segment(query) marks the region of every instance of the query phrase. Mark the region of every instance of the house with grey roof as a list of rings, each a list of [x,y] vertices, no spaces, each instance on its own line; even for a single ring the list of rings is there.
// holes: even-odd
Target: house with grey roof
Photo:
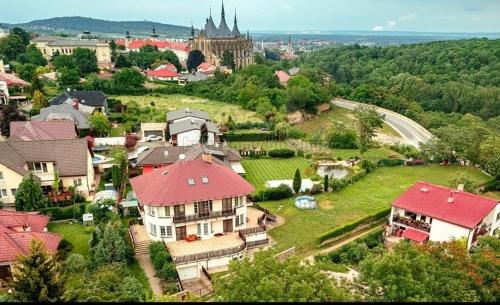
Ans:
[[[205,80],[209,78],[210,77],[208,74],[198,71],[194,71],[196,72],[191,72],[193,73],[183,75],[178,78],[178,84],[183,86],[190,82],[196,82]]]
[[[77,110],[68,104],[61,104],[47,107],[40,110],[40,114],[35,116],[31,117],[31,121],[62,121],[69,120],[74,122],[79,133],[81,135],[87,134],[90,128],[89,120],[90,114]]]
[[[101,91],[85,91],[67,90],[60,95],[53,98],[48,102],[52,106],[57,105],[66,104],[70,105],[77,110],[87,113],[91,114],[97,111],[98,112],[106,113],[107,105],[107,98],[105,94]]]
[[[207,121],[192,118],[188,120],[182,120],[168,125],[171,143],[175,146],[189,146],[194,145],[200,143],[201,134],[205,134],[207,139],[205,144],[209,145],[213,145],[220,142],[219,137],[222,133],[220,132],[219,128],[214,122]]]
[[[7,205],[12,205],[15,201],[15,194],[24,177],[30,173],[32,173],[46,194],[53,192],[52,188],[57,174],[59,181],[60,191],[68,191],[69,186],[75,187],[76,191],[87,197],[89,196],[91,191],[95,190],[95,175],[92,163],[92,156],[85,139],[59,139],[57,140],[17,141],[7,141],[0,144],[0,185],[0,200]]]

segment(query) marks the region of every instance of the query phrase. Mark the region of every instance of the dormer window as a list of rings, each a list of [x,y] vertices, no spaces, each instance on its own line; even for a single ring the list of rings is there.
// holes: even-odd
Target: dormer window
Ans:
[[[207,176],[203,176],[202,178],[201,176],[202,183],[204,184],[208,184],[209,180]]]
[[[188,181],[188,184],[192,186],[193,185],[195,185],[195,182],[194,178],[188,178],[187,183]]]
[[[28,168],[28,170],[34,173],[46,173],[48,172],[47,163],[41,162],[32,162],[27,164]]]

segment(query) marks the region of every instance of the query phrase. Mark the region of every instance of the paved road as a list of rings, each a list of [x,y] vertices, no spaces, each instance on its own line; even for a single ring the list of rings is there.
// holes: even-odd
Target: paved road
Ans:
[[[404,143],[414,146],[418,149],[420,142],[425,143],[431,138],[431,133],[423,127],[414,121],[397,113],[380,107],[376,107],[377,111],[381,114],[385,115],[385,122],[400,134],[403,139]],[[359,105],[365,105],[360,103],[346,100],[342,99],[333,99],[332,104],[340,107],[350,109],[355,109]]]

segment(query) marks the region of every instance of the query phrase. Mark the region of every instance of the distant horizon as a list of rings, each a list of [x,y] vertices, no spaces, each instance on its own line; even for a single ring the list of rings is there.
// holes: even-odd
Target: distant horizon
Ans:
[[[300,31],[306,29],[311,32],[325,29],[329,31],[346,30],[384,32],[390,31],[452,33],[500,33],[500,1],[492,0],[441,0],[437,1],[425,0],[293,0],[224,0],[227,24],[231,26],[236,13],[239,27],[243,31]],[[87,0],[83,2],[76,2],[64,0],[24,0],[17,3],[4,5],[2,9],[6,12],[0,22],[14,24],[46,19],[52,16],[92,16],[91,18],[111,21],[132,20],[138,21],[153,20],[166,24],[190,26],[192,22],[196,28],[203,27],[211,11],[214,21],[218,25],[221,15],[222,0],[143,0],[139,6],[135,0],[121,0],[120,5],[116,5],[116,1],[108,0]]]
[[[379,31],[352,29],[330,29],[318,30],[312,29],[290,30],[287,29],[277,30],[256,29],[251,31],[253,33],[273,33],[288,34],[292,35],[297,34],[303,34],[314,35],[327,34],[337,32],[342,32],[361,33],[373,35],[379,35],[401,33],[436,34],[466,34],[470,35],[477,34],[500,35],[500,31],[481,31],[477,32],[455,31],[429,31],[407,30],[383,30]],[[150,22],[167,25],[186,27],[190,27],[190,25],[175,24],[154,20],[126,20],[104,19],[87,16],[76,15],[72,16],[55,16],[46,18],[29,20],[31,21],[12,23],[0,23],[0,27],[6,24],[13,26],[25,24],[32,22],[54,19],[55,18],[87,18],[96,20],[100,20],[112,22]]]

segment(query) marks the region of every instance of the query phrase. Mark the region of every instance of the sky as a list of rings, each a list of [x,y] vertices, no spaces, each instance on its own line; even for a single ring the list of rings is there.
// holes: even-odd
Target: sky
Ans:
[[[226,18],[231,28],[235,10],[237,11],[240,30],[263,31],[275,30],[288,31],[349,30],[376,31],[454,32],[500,32],[500,0],[225,0]],[[172,24],[189,26],[192,20],[195,27],[199,28],[203,26],[211,8],[215,23],[218,25],[220,17],[221,0],[51,0],[24,0],[14,1],[0,0],[3,4],[0,22],[17,23],[60,16],[80,16],[119,21],[132,20],[146,20]]]

